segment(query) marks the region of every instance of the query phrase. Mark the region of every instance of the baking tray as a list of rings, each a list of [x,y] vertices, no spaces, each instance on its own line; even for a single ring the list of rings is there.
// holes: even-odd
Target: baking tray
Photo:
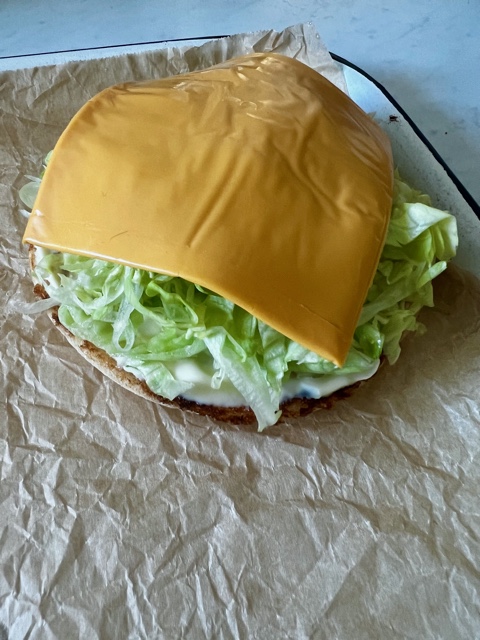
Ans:
[[[281,435],[263,436],[210,426],[196,416],[170,418],[86,370],[79,384],[84,362],[73,363],[70,347],[43,321],[48,349],[38,339],[38,328],[23,318],[21,329],[3,332],[12,365],[5,382],[12,424],[4,441],[4,584],[0,619],[12,626],[0,626],[0,636],[64,638],[83,632],[83,637],[123,637],[193,636],[308,637],[385,637],[386,628],[398,637],[476,637],[474,602],[478,585],[476,529],[478,466],[474,464],[478,443],[478,340],[472,340],[478,304],[465,305],[467,287],[458,287],[463,295],[446,308],[456,321],[455,336],[445,342],[444,314],[431,312],[429,330],[415,363],[426,362],[418,371],[407,356],[372,382],[374,402],[361,391],[320,420],[288,425]],[[448,207],[458,216],[462,242],[459,261],[478,273],[479,208],[404,111],[378,83],[353,64],[334,55],[343,66],[351,96],[388,131],[400,170],[414,185],[431,193],[437,206]],[[44,65],[126,52],[126,46],[23,58],[15,64]],[[36,360],[32,367],[16,358],[17,343]],[[129,47],[133,53],[174,44],[159,42]],[[63,367],[49,370],[49,352]],[[38,376],[38,393],[31,390]],[[410,356],[418,351],[410,342]]]
[[[408,183],[430,195],[435,206],[441,209],[447,209],[457,217],[459,236],[459,246],[455,262],[460,266],[471,271],[480,277],[480,206],[429,142],[407,113],[382,85],[355,64],[333,53],[332,58],[342,66],[351,98],[366,112],[374,114],[376,120],[386,132],[391,140],[395,164]]]

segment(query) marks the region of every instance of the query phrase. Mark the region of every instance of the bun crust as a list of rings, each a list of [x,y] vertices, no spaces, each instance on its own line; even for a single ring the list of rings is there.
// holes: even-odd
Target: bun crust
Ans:
[[[238,425],[248,425],[256,422],[255,413],[247,406],[230,407],[202,404],[180,397],[170,400],[152,392],[144,381],[139,380],[133,374],[122,369],[116,363],[105,351],[86,340],[82,340],[74,335],[58,320],[58,307],[53,307],[47,311],[52,322],[76,351],[81,355],[92,365],[116,383],[143,398],[164,406],[176,407],[182,410],[189,411],[221,421]],[[327,397],[318,399],[306,398],[294,398],[285,402],[281,406],[282,414],[280,422],[288,418],[296,418],[305,416],[318,409],[330,409],[337,400],[348,397],[363,383],[359,382],[339,390]],[[33,289],[37,297],[47,299],[48,295],[42,285],[36,284]],[[29,245],[29,257],[31,270],[35,269],[35,246]]]

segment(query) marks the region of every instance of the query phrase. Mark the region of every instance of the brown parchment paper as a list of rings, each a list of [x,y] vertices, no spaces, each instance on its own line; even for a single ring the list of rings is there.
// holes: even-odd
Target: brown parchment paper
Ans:
[[[480,408],[480,283],[472,276],[453,267],[440,277],[435,287],[437,306],[421,314],[428,333],[405,341],[402,357],[394,367],[385,367],[349,399],[337,403],[333,408],[258,434],[145,402],[114,384],[84,362],[45,317],[19,314],[17,305],[32,298],[26,250],[20,243],[25,222],[17,195],[26,174],[37,175],[41,161],[77,109],[93,94],[111,83],[197,68],[252,49],[274,49],[303,57],[314,66],[326,65],[322,44],[308,24],[278,33],[250,34],[183,51],[171,50],[9,72],[0,75],[0,216],[2,321],[0,330],[2,406],[0,414],[0,638],[116,638],[480,638]]]

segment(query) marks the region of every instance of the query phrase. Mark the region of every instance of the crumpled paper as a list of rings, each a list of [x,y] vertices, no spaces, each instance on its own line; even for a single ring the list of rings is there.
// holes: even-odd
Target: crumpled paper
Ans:
[[[4,73],[0,77],[0,191],[2,324],[0,330],[2,387],[5,403],[0,420],[0,620],[0,637],[56,639],[75,638],[474,638],[480,630],[480,497],[480,282],[471,275],[453,266],[435,282],[436,307],[422,312],[426,335],[405,338],[402,356],[394,367],[384,366],[373,379],[330,410],[274,427],[262,434],[151,404],[118,387],[84,362],[43,315],[35,317],[19,314],[18,304],[32,298],[26,250],[20,243],[25,223],[17,193],[27,174],[37,175],[41,161],[77,109],[92,95],[109,84],[198,68],[250,50],[275,50],[298,56],[318,68],[325,64],[325,52],[312,26],[306,25],[279,32],[241,35],[185,50],[177,49]]]

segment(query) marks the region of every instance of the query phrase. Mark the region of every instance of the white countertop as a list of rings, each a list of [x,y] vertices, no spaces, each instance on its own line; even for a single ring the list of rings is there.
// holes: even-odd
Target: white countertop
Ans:
[[[279,30],[296,23],[312,21],[330,50],[354,63],[370,74],[388,90],[415,122],[475,199],[480,203],[480,41],[476,27],[480,22],[480,3],[474,0],[403,0],[397,3],[386,0],[284,0],[277,2],[270,0],[216,0],[162,3],[152,0],[137,2],[122,0],[102,4],[93,0],[41,0],[27,5],[16,0],[3,0],[0,7],[0,70],[48,62],[50,58],[18,57],[29,54],[141,42],[221,35],[272,28]]]

